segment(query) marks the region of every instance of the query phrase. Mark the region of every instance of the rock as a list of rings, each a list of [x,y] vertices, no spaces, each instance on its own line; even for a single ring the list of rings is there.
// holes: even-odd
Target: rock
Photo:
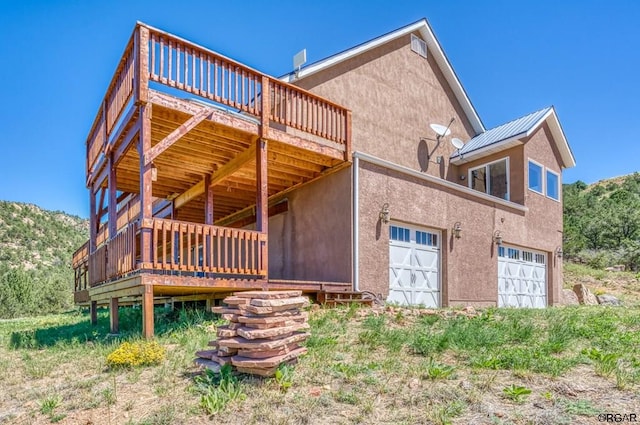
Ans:
[[[292,297],[294,298],[280,299],[251,299],[250,304],[251,306],[262,307],[269,307],[278,308],[281,310],[273,310],[276,311],[287,310],[300,307],[306,304],[308,305],[309,301],[307,297]]]
[[[285,354],[268,358],[259,359],[244,357],[237,355],[232,357],[231,360],[232,364],[237,367],[254,368],[266,369],[276,367],[282,363],[298,357],[306,353],[307,349],[304,347],[300,347]]]
[[[231,360],[233,358],[229,356],[226,356],[212,355],[212,361],[217,363],[221,366],[223,366],[227,364],[231,364]]]
[[[216,354],[216,350],[200,350],[202,351],[197,351],[196,354],[197,357],[210,360],[212,357],[212,355]]]
[[[261,317],[254,317],[240,316],[238,320],[241,323],[245,324],[245,326],[258,328],[260,326],[253,326],[256,325],[265,325],[262,328],[283,326],[283,324],[291,322],[305,322],[308,318],[308,314],[305,312],[301,312],[296,315],[283,316]]]
[[[250,302],[250,298],[246,298],[234,296],[231,296],[224,298],[224,303],[231,306],[244,305],[248,304]]]
[[[583,284],[575,284],[573,289],[580,303],[586,305],[598,305],[598,301],[595,295]]]
[[[213,313],[220,314],[239,314],[240,310],[237,308],[233,308],[227,307],[220,306],[216,307],[212,307],[211,310]]]
[[[244,316],[247,312],[256,315],[267,315],[279,312],[285,312],[293,310],[296,310],[301,307],[305,307],[309,305],[309,300],[305,297],[297,297],[291,299],[283,300],[252,300],[251,304],[240,306],[241,312]],[[261,303],[265,301],[276,305],[257,306],[252,303]]]
[[[616,272],[620,272],[625,271],[625,265],[613,265],[615,266],[607,267],[604,269],[605,271]]]
[[[231,329],[225,326],[219,326],[217,330],[217,336],[223,338],[236,336],[237,334],[237,330],[235,329]]]
[[[300,347],[297,343],[293,343],[277,349],[267,350],[255,350],[241,349],[236,351],[239,356],[250,358],[267,358],[275,356],[279,356],[290,352]]]
[[[207,368],[215,372],[220,372],[220,365],[212,360],[208,360],[200,358],[196,358],[194,361],[195,365],[201,368]]]
[[[579,305],[580,303],[576,294],[573,290],[569,289],[563,289],[562,297],[563,299],[562,304],[565,305]]]
[[[239,315],[235,314],[221,314],[221,318],[225,320],[227,320],[231,322],[238,322]]]
[[[236,337],[219,340],[218,343],[220,347],[226,347],[242,349],[250,349],[254,350],[263,349],[276,349],[295,342],[300,342],[305,340],[311,335],[308,333],[299,333],[279,339],[271,340],[260,339],[254,340],[250,340],[240,337]]]
[[[235,297],[243,298],[260,299],[276,299],[298,297],[302,295],[302,291],[298,290],[293,290],[289,291],[253,291],[237,292],[232,295]]]
[[[296,331],[309,329],[310,327],[308,323],[296,323],[290,326],[280,327],[264,329],[254,329],[246,327],[239,328],[236,333],[240,336],[251,340],[263,338],[270,338],[286,334],[289,334]]]
[[[620,300],[616,297],[612,295],[607,294],[597,295],[597,300],[599,304],[603,305],[607,305],[618,306],[622,304]]]

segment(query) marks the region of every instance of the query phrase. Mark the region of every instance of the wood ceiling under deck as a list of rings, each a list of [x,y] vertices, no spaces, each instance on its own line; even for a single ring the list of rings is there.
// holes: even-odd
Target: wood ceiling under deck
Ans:
[[[184,135],[154,159],[153,163],[157,169],[157,180],[152,183],[153,197],[165,199],[174,199],[202,181],[206,175],[211,175],[254,146],[258,138],[259,126],[257,121],[234,112],[212,108],[211,115]],[[282,131],[271,129],[268,145],[268,195],[272,196],[305,183],[344,163],[344,149],[329,141],[318,140],[318,138],[293,136]],[[255,204],[256,200],[256,172],[255,155],[251,155],[242,165],[213,187],[214,221],[220,220]],[[156,146],[171,133],[197,113],[208,107],[201,103],[175,97],[167,94],[150,90],[152,147]],[[140,157],[133,143],[117,166],[117,189],[124,192],[139,193]],[[204,223],[204,194],[200,194],[179,208],[176,217],[180,220]]]

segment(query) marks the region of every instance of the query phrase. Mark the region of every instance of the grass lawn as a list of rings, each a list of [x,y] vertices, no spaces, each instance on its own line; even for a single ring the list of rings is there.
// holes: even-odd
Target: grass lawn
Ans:
[[[571,307],[540,310],[430,310],[390,308],[383,310],[349,308],[311,310],[311,338],[306,342],[309,352],[293,369],[285,369],[278,379],[257,379],[240,375],[221,381],[209,375],[199,376],[192,362],[196,350],[205,348],[221,321],[201,312],[157,310],[156,330],[158,342],[166,349],[166,360],[155,366],[109,370],[105,358],[123,341],[134,341],[139,337],[140,309],[121,308],[121,336],[109,336],[107,311],[100,313],[98,327],[91,327],[87,313],[78,312],[34,318],[0,321],[0,423],[39,424],[173,424],[177,423],[268,424],[325,424],[378,423],[401,424],[543,424],[598,423],[599,413],[640,414],[640,307]]]

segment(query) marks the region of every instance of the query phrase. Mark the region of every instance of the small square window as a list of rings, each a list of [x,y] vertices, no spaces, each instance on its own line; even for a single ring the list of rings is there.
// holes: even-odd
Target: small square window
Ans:
[[[542,182],[543,175],[542,171],[543,167],[529,160],[528,167],[528,185],[529,189],[539,193],[543,193],[543,180]]]
[[[555,200],[559,200],[559,175],[549,170],[547,170],[546,175],[546,180],[547,184],[546,187],[546,196]]]

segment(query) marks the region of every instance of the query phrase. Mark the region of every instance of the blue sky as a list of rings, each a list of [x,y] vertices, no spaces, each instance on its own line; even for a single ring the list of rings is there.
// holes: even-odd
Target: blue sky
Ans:
[[[35,203],[45,208],[62,210],[87,217],[88,197],[84,184],[85,138],[136,19],[199,43],[274,76],[290,71],[292,54],[307,47],[309,63],[424,17],[428,19],[487,129],[548,105],[554,105],[579,165],[564,172],[564,182],[582,180],[589,183],[609,177],[640,171],[640,1],[625,0],[565,2],[557,1],[352,1],[174,1],[30,1],[12,2],[0,0],[0,80],[3,86],[0,107],[0,199]]]

